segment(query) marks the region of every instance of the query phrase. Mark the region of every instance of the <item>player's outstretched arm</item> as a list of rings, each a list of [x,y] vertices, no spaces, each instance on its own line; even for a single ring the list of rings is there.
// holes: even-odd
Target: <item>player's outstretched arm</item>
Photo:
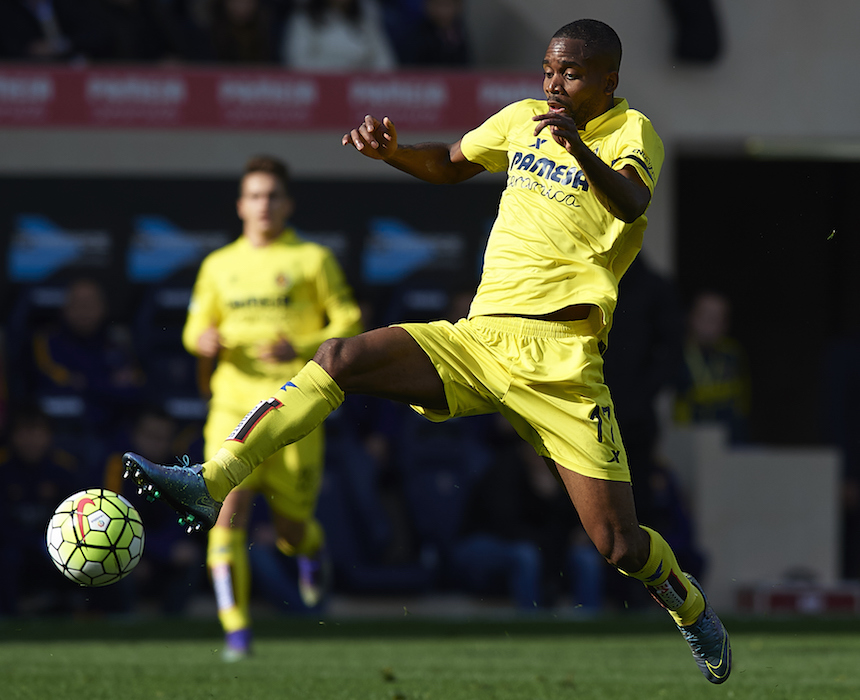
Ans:
[[[459,141],[453,144],[435,143],[425,143],[414,145],[398,145],[396,128],[388,117],[384,117],[382,122],[368,114],[361,125],[342,137],[342,144],[352,146],[365,156],[384,161],[395,168],[428,182],[436,184],[454,184],[470,178],[484,170],[482,166],[468,161],[462,153]]]

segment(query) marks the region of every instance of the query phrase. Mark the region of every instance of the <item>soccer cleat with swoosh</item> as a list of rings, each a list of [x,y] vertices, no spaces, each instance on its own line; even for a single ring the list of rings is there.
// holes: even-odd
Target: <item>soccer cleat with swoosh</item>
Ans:
[[[202,465],[191,465],[186,455],[182,464],[171,466],[156,464],[132,452],[123,454],[124,478],[131,478],[138,485],[138,493],[150,500],[162,499],[180,514],[179,523],[184,526],[189,534],[213,527],[223,504],[210,496],[202,475]]]
[[[694,624],[687,626],[677,626],[690,646],[697,665],[709,682],[716,684],[721,684],[727,680],[731,672],[732,658],[731,646],[728,633],[709,603],[701,586],[693,576],[684,574],[701,593],[705,601],[705,609]]]

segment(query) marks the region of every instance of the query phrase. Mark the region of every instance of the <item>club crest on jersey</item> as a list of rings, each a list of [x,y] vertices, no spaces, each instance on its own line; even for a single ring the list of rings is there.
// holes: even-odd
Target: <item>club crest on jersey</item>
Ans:
[[[244,443],[250,433],[263,417],[273,410],[280,408],[283,404],[273,397],[257,404],[242,420],[226,440]]]
[[[290,279],[283,273],[279,273],[276,278],[276,285],[280,288],[287,288],[290,283]]]

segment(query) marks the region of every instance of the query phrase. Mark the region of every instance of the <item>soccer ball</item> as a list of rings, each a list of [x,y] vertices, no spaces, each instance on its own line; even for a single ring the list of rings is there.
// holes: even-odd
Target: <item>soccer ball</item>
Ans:
[[[83,586],[99,587],[117,582],[131,572],[140,560],[144,544],[144,529],[140,515],[133,505],[121,495],[103,488],[96,488],[72,494],[59,505],[48,523],[46,535],[48,553],[56,566],[66,577]]]

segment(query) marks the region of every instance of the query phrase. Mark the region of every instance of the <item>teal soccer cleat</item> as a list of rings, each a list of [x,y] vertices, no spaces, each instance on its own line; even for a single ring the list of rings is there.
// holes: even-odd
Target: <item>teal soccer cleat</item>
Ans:
[[[710,605],[701,586],[693,576],[684,574],[701,593],[705,601],[705,609],[694,624],[687,626],[677,626],[690,646],[696,663],[703,674],[711,683],[720,684],[727,680],[731,672],[732,658],[731,646],[728,634],[724,626]]]
[[[222,504],[211,497],[203,480],[201,464],[191,465],[186,456],[182,465],[169,466],[156,464],[134,453],[128,452],[123,455],[124,478],[130,478],[138,485],[138,493],[150,500],[162,499],[180,514],[179,523],[185,527],[187,533],[210,529],[215,524]]]

